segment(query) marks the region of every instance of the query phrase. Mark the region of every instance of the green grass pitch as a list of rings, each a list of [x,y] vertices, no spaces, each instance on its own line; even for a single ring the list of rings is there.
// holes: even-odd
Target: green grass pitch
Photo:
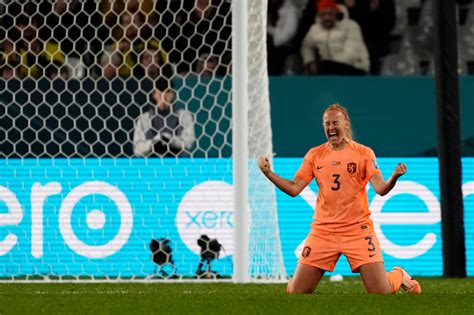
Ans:
[[[229,283],[109,283],[92,284],[42,283],[34,284],[20,283],[0,284],[0,314],[159,314],[317,314],[344,314],[348,313],[361,314],[474,314],[474,279],[417,278],[423,287],[423,295],[408,295],[400,292],[394,295],[366,295],[359,277],[350,277],[341,282],[329,282],[325,277],[314,295],[286,295],[284,284],[252,284],[240,285]]]

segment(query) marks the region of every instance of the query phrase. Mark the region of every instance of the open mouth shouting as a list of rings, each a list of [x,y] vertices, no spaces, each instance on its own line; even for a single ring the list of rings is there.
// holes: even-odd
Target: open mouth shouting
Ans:
[[[336,130],[332,130],[334,131],[328,131],[327,134],[329,141],[333,142],[337,142],[337,141],[339,138],[339,132]]]

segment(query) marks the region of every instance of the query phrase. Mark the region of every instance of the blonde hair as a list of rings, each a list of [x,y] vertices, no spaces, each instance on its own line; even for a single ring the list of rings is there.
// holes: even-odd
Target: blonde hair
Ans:
[[[327,107],[323,113],[323,117],[327,111],[334,110],[341,112],[347,121],[348,123],[348,127],[346,131],[346,136],[351,140],[353,140],[353,133],[351,121],[347,109],[338,103],[336,103]]]

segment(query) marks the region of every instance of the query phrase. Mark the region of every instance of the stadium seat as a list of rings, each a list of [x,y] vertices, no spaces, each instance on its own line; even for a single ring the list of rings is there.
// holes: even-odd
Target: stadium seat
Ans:
[[[411,8],[420,8],[421,4],[420,0],[409,0],[405,1],[395,1],[396,9],[396,22],[393,32],[392,30],[392,35],[402,35],[405,31],[406,27],[409,25],[408,10]]]
[[[407,50],[399,53],[386,56],[382,64],[381,74],[388,76],[396,76],[417,75],[421,74],[419,63],[419,58],[415,54],[413,50]]]
[[[419,55],[417,52],[416,46],[413,37],[415,33],[413,30],[416,28],[412,27],[409,27],[401,39],[400,47],[398,52],[388,55],[384,59],[382,63],[381,74],[391,76],[417,75],[421,75],[423,71],[420,67],[420,62],[425,59],[420,59]]]
[[[467,17],[465,22],[464,25],[459,26],[458,29],[458,42],[459,42],[467,47],[468,46],[474,46],[474,15],[472,18],[468,17]],[[469,11],[474,11],[474,7],[469,9]]]
[[[419,25],[427,27],[433,27],[433,7],[432,2],[434,1],[425,1],[422,6],[421,12],[420,14]]]
[[[304,69],[303,62],[300,55],[298,54],[291,54],[286,57],[285,62],[283,69],[283,74],[286,75],[300,75],[304,73]]]
[[[407,28],[405,35],[402,40],[402,49],[406,49],[407,43],[408,42],[410,46],[419,57],[422,60],[429,60],[431,56],[433,50],[434,40],[433,27],[422,25],[416,26],[411,26]]]

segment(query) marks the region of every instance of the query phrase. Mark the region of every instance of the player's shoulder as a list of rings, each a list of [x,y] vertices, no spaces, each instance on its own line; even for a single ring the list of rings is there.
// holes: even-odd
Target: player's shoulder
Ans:
[[[368,146],[364,145],[353,140],[352,140],[350,144],[350,147],[358,153],[362,155],[370,155],[374,152],[373,149]]]
[[[327,143],[323,143],[323,144],[313,147],[310,149],[308,151],[306,155],[308,157],[316,157],[323,154],[326,150],[327,152]]]

